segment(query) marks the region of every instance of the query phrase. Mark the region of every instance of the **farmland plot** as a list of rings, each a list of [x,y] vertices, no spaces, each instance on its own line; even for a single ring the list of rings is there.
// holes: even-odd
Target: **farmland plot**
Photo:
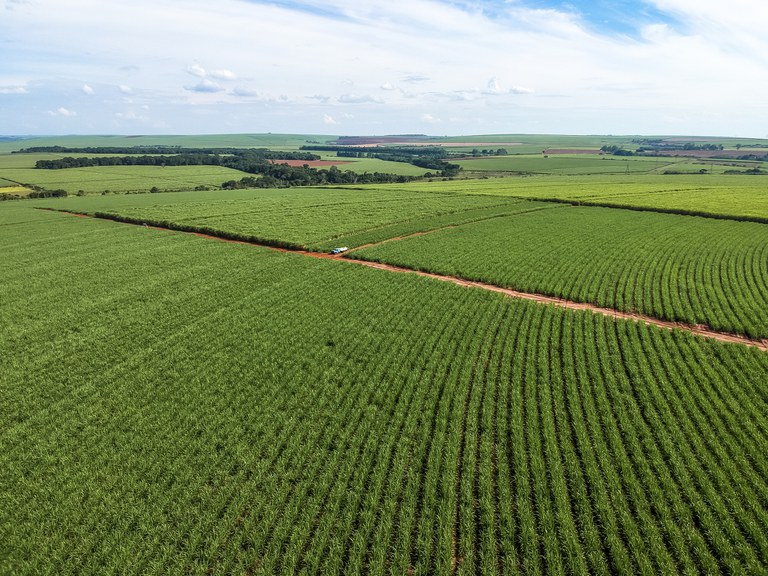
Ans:
[[[768,337],[768,225],[747,222],[738,222],[601,208],[562,207],[468,224],[359,250],[352,256],[490,283],[523,291],[550,295],[630,312],[636,311],[662,319],[707,325],[714,329],[742,333],[755,337]]]
[[[766,191],[766,179],[761,176],[715,175],[653,175],[605,176],[595,175],[575,177],[541,176],[516,178],[498,178],[482,180],[432,183],[426,182],[398,185],[398,189],[452,192],[509,196],[539,200],[558,200],[578,203],[708,215],[737,219],[743,218],[768,221],[768,195]]]
[[[381,239],[382,234],[429,229],[433,218],[437,227],[456,220],[461,221],[534,208],[536,204],[512,198],[497,198],[485,196],[468,197],[462,194],[391,190],[381,187],[373,190],[361,190],[353,188],[309,188],[220,191],[105,197],[70,198],[59,200],[36,201],[34,205],[92,213],[103,212],[139,221],[169,223],[214,231],[225,231],[238,236],[266,242],[325,248],[333,245],[338,238],[350,236],[351,240],[363,243]]]
[[[656,159],[640,157],[625,158],[611,157],[596,155],[564,155],[548,156],[540,154],[534,155],[522,155],[494,156],[453,160],[465,170],[475,172],[515,172],[545,174],[565,174],[570,175],[603,174],[648,173],[660,166]],[[681,161],[677,159],[663,160],[663,166],[672,165]]]
[[[198,186],[218,187],[227,180],[242,178],[245,174],[237,170],[216,166],[101,166],[103,167],[73,168],[65,170],[43,170],[31,168],[10,168],[1,170],[0,175],[17,182],[39,186],[49,189],[63,189],[72,195],[81,190],[87,193],[100,193],[104,191],[119,192],[148,192],[154,187],[163,190],[191,190]]]
[[[768,396],[768,354],[590,314],[564,311],[424,279],[168,232],[15,207],[0,212],[0,236],[8,256],[1,261],[0,348],[0,571],[7,573],[286,573],[355,574],[760,573],[768,569]]]

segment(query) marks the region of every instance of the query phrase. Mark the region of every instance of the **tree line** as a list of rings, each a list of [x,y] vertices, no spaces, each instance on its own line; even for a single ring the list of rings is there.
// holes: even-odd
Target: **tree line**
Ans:
[[[39,169],[61,169],[106,166],[182,166],[205,165],[226,167],[258,176],[247,176],[239,180],[229,180],[220,185],[224,189],[253,188],[273,188],[330,184],[403,183],[416,179],[416,177],[378,172],[357,173],[350,170],[341,170],[334,166],[327,169],[312,168],[307,165],[293,167],[279,161],[284,160],[303,160],[307,162],[321,158],[309,152],[277,152],[264,149],[229,149],[231,154],[220,154],[213,149],[209,151],[195,151],[169,155],[134,154],[125,156],[69,157],[52,160],[37,160],[35,167]],[[105,148],[91,148],[91,153],[105,154]],[[433,166],[424,160],[425,168],[429,169]],[[158,150],[167,150],[168,148],[157,147]]]
[[[320,156],[306,152],[279,152],[263,149],[229,149],[227,154],[211,151],[190,150],[176,154],[164,155],[135,154],[120,156],[73,157],[68,156],[63,158],[50,160],[38,160],[34,167],[40,169],[61,169],[106,166],[132,166],[136,165],[153,166],[181,166],[204,165],[220,166],[250,172],[257,170],[260,165],[281,160],[292,160],[309,161],[318,160]],[[91,154],[110,154],[103,148],[93,148]]]
[[[297,186],[310,186],[326,184],[357,184],[380,183],[403,183],[418,179],[418,177],[376,172],[357,173],[349,170],[341,170],[335,166],[325,169],[317,169],[306,166],[290,166],[286,164],[267,164],[261,172],[259,177],[248,176],[238,180],[230,180],[222,184],[222,189],[267,188],[281,188]]]
[[[324,151],[335,152],[338,157],[369,158],[374,158],[387,161],[406,163],[428,170],[437,172],[437,176],[448,177],[456,176],[461,169],[459,165],[450,163],[444,160],[450,156],[442,146],[398,146],[376,147],[356,147],[327,145],[317,146],[301,146],[301,150]],[[428,178],[434,174],[426,174]]]

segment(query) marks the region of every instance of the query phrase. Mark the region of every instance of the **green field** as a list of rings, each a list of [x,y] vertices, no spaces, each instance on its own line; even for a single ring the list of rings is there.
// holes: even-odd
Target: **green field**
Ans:
[[[227,168],[214,166],[110,166],[53,170],[34,169],[37,160],[49,160],[60,159],[66,156],[91,157],[104,155],[79,153],[65,154],[37,153],[11,154],[0,154],[0,185],[20,183],[52,190],[63,189],[72,195],[81,190],[86,193],[100,193],[106,190],[119,193],[130,192],[148,192],[153,186],[161,190],[192,190],[200,186],[217,189],[227,180],[238,180],[250,174]],[[423,176],[426,170],[407,163],[386,161],[374,158],[356,159],[345,159],[337,166],[341,170],[350,170],[358,173],[377,172],[409,176]],[[131,142],[100,142],[100,146],[139,145]],[[295,151],[297,146],[272,146],[270,149]],[[208,142],[211,146],[232,144],[223,140]],[[322,158],[335,161],[340,159],[334,154],[325,154]],[[194,140],[188,143],[203,144]]]
[[[758,223],[528,201],[502,195],[466,194],[453,186],[440,187],[419,185],[360,189],[297,188],[293,189],[198,192],[108,197],[104,196],[38,201],[34,205],[91,213],[105,213],[130,221],[196,231],[270,244],[326,251],[337,246],[355,247],[421,232],[435,232],[353,252],[355,257],[481,281],[528,292],[550,295],[628,312],[638,312],[666,320],[705,325],[713,329],[768,338],[768,266],[768,227]]]
[[[543,175],[547,178],[566,177],[560,182],[545,180],[544,197],[579,198],[577,189],[587,187],[590,197],[603,186],[611,186],[621,178],[639,186],[627,199],[628,204],[646,207],[655,204],[655,199],[645,198],[647,184],[655,192],[659,185],[667,187],[673,180],[683,184],[682,191],[691,189],[689,182],[699,178],[698,188],[733,187],[735,176],[725,176],[727,183],[721,183],[724,171],[762,168],[762,162],[674,157],[616,156],[592,154],[542,154],[547,148],[597,150],[606,144],[632,150],[639,146],[638,139],[627,136],[480,135],[461,137],[417,137],[412,142],[443,146],[451,155],[466,154],[486,148],[506,147],[510,155],[457,159],[453,157],[447,159],[462,167],[461,178],[485,178],[512,174]],[[245,175],[237,171],[203,166],[175,167],[167,173],[159,172],[156,167],[136,166],[67,169],[54,171],[33,169],[35,160],[59,158],[64,155],[40,154],[10,154],[14,151],[35,146],[112,147],[154,146],[268,148],[277,151],[293,152],[306,145],[325,145],[335,143],[337,136],[274,134],[236,134],[231,135],[179,136],[93,136],[41,137],[0,140],[0,180],[49,190],[64,189],[69,193],[144,192],[154,188],[171,191],[218,187],[227,180],[238,180]],[[340,169],[359,173],[376,172],[416,177],[423,176],[427,170],[408,163],[386,161],[374,158],[344,158]],[[711,203],[700,195],[692,198],[669,195],[664,208],[719,211],[726,210],[728,201]],[[707,139],[693,138],[698,145],[707,143],[723,145],[733,152],[737,143],[743,152],[764,153],[768,148],[746,148],[750,145],[764,146],[765,141],[715,138]],[[514,180],[505,178],[503,184],[472,186],[473,192],[529,195]],[[339,160],[335,152],[322,152],[324,160]],[[712,178],[706,182],[701,180],[704,176]]]
[[[423,176],[427,170],[408,163],[400,162],[387,161],[375,158],[354,158],[338,157],[334,152],[316,152],[324,160],[339,162],[344,162],[337,165],[340,170],[350,170],[359,173],[367,172],[371,173],[375,172],[396,174],[410,176]]]
[[[541,176],[494,178],[466,181],[458,180],[447,182],[418,182],[405,185],[396,185],[397,189],[408,190],[454,192],[472,195],[484,195],[505,196],[541,200],[560,200],[578,203],[608,206],[629,207],[713,215],[734,218],[749,218],[768,220],[768,178],[761,176],[731,175],[668,175],[658,174],[644,175],[630,175]]]
[[[744,333],[754,337],[768,338],[768,225],[602,208],[561,206],[557,208],[471,223],[356,251],[356,257],[486,282],[523,291],[550,295],[630,312],[638,312],[667,320],[706,325],[719,330]]]
[[[160,145],[204,148],[209,147],[263,147],[293,149],[312,143],[325,143],[335,140],[337,136],[321,135],[273,134],[227,134],[215,135],[133,135],[47,136],[30,137],[6,141],[0,140],[0,154],[31,147],[54,146],[77,147],[101,147],[160,146]]]
[[[228,573],[245,574],[511,574],[764,573],[768,568],[768,395],[768,354],[591,314],[565,311],[417,277],[164,231],[32,209],[33,200],[0,205],[1,271],[0,394],[0,572],[24,574]]]
[[[332,244],[338,245],[337,239],[354,236],[360,244],[388,237],[393,226],[406,233],[428,229],[450,223],[454,218],[463,221],[500,213],[509,213],[539,205],[512,198],[497,198],[489,196],[468,196],[452,193],[405,191],[391,190],[384,186],[369,191],[350,188],[317,188],[304,187],[291,189],[219,191],[117,196],[111,197],[97,196],[56,200],[33,201],[34,205],[89,213],[106,212],[145,222],[164,222],[233,233],[240,236],[273,243],[280,242],[307,247],[328,247]],[[492,214],[473,212],[487,208]]]
[[[70,194],[75,194],[81,190],[86,193],[117,192],[148,192],[154,187],[163,190],[191,190],[198,186],[218,187],[227,180],[242,178],[245,174],[237,170],[215,166],[102,166],[104,167],[72,168],[64,170],[45,170],[30,168],[15,168],[0,169],[0,174],[6,179],[21,183],[39,186],[50,190],[63,189]]]
[[[642,157],[623,158],[606,156],[590,155],[553,155],[548,157],[539,155],[522,155],[494,156],[483,158],[462,159],[453,161],[469,172],[510,172],[519,173],[567,175],[644,173],[676,167],[683,161],[679,159],[662,159]]]
[[[333,575],[768,574],[768,351],[691,335],[692,323],[768,340],[768,196],[765,177],[715,174],[663,174],[667,160],[681,170],[700,170],[691,159],[541,157],[541,149],[634,145],[632,136],[490,135],[434,139],[460,150],[511,142],[530,155],[467,160],[467,171],[493,165],[483,178],[382,185],[102,194],[217,186],[244,173],[215,167],[114,167],[35,171],[36,155],[8,153],[26,146],[251,146],[293,151],[305,143],[331,143],[334,136],[244,135],[35,138],[0,142],[0,186],[15,186],[24,174],[44,179],[45,189],[69,189],[71,197],[0,202],[0,211],[0,520],[0,574],[314,574]],[[680,322],[679,329],[668,330],[587,311],[564,309],[414,274],[364,266],[354,259],[369,259]],[[343,257],[281,251],[222,238],[325,252],[340,245],[354,248]],[[355,158],[361,171],[419,170],[407,164]],[[701,139],[730,147],[748,140]],[[548,175],[510,176],[508,172],[536,172],[540,167]],[[62,211],[100,215],[84,219]]]

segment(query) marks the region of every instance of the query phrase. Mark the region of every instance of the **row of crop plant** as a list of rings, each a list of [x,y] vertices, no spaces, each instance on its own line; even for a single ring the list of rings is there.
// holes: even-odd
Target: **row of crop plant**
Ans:
[[[356,251],[353,257],[384,262],[491,283],[524,291],[556,296],[629,312],[639,312],[667,320],[706,325],[717,330],[743,333],[753,337],[768,337],[768,225],[600,208],[574,207],[537,211],[471,223]]]
[[[0,572],[117,573],[517,574],[760,573],[768,569],[768,395],[768,353],[582,312],[567,311],[422,278],[159,230],[14,207],[0,215],[0,241],[13,248],[0,263],[3,299],[0,368]]]

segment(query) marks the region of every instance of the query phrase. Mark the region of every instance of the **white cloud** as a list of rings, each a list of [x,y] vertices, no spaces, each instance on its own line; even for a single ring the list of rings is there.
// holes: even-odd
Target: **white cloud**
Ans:
[[[216,93],[225,90],[219,85],[217,83],[207,79],[202,79],[198,84],[190,86],[184,86],[184,89],[188,91],[200,93]]]
[[[186,71],[190,74],[198,77],[203,78],[207,76],[207,71],[203,67],[196,63],[187,67]]]
[[[137,121],[143,121],[147,120],[147,117],[136,112],[136,111],[132,109],[125,112],[119,112],[115,113],[115,116],[120,119],[126,120]]]
[[[488,81],[487,86],[487,93],[492,94],[500,94],[502,91],[500,84],[497,78],[493,77]]]
[[[10,11],[14,10],[18,6],[28,4],[30,4],[30,0],[6,0],[4,2],[6,10]]]
[[[231,92],[234,95],[240,97],[261,97],[264,95],[260,91],[245,87],[239,86],[234,88]]]
[[[343,94],[338,98],[338,102],[346,104],[376,103],[381,102],[369,95]]]
[[[189,65],[186,69],[186,72],[194,76],[201,78],[211,78],[219,80],[237,80],[237,75],[229,69],[222,68],[220,69],[209,70],[197,63]]]
[[[0,86],[0,95],[8,95],[17,94],[15,95],[24,94],[28,94],[28,90],[23,86]]]
[[[333,125],[337,124],[336,120],[331,116],[327,114],[326,113],[323,117],[323,123],[326,125]]]
[[[414,83],[420,83],[425,82],[430,80],[430,77],[422,74],[411,74],[406,76],[401,80],[404,82],[413,84]]]
[[[87,95],[94,95],[95,93],[94,89],[89,85],[85,83],[82,87],[82,91]]]
[[[217,70],[212,70],[207,74],[212,78],[223,80],[237,80],[237,75],[233,72],[227,69],[219,69]]]
[[[510,93],[523,95],[524,94],[533,94],[536,92],[532,89],[520,86],[513,86],[509,91]]]
[[[64,107],[59,107],[54,111],[49,109],[48,114],[51,116],[55,116],[72,117],[77,116],[77,113]]]
[[[34,99],[4,99],[0,119],[4,131],[24,133],[39,117],[39,110],[56,110],[61,101],[79,109],[80,102],[60,99],[84,86],[116,86],[125,95],[133,94],[128,85],[142,88],[132,99],[150,103],[162,113],[169,131],[273,130],[301,132],[324,112],[337,119],[354,103],[355,119],[343,124],[350,133],[407,131],[423,115],[442,119],[458,132],[477,133],[479,129],[496,132],[536,125],[537,131],[663,133],[669,129],[663,118],[677,118],[676,129],[691,133],[766,136],[758,120],[768,113],[768,37],[763,30],[768,11],[765,0],[647,0],[675,18],[665,23],[651,23],[634,38],[597,32],[572,11],[535,9],[535,0],[497,2],[493,13],[474,0],[307,0],[288,2],[221,0],[215,4],[186,0],[114,2],[107,14],[99,0],[75,0],[66,7],[57,0],[39,0],[23,5],[15,0],[16,10],[4,11],[0,23],[4,64],[0,70],[0,95],[34,92]],[[110,130],[93,124],[99,116],[115,119],[111,104],[91,98],[88,115],[71,124],[86,132]],[[88,48],[72,58],[72,37]],[[137,14],[142,22],[142,42],[134,42]],[[191,124],[188,115],[195,109],[201,112]],[[250,99],[265,105],[248,107]],[[254,89],[255,79],[266,94]]]
[[[420,119],[421,121],[426,123],[433,124],[439,123],[442,121],[438,118],[437,118],[431,114],[427,113],[421,115]]]

